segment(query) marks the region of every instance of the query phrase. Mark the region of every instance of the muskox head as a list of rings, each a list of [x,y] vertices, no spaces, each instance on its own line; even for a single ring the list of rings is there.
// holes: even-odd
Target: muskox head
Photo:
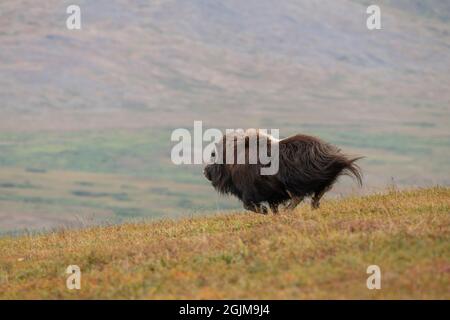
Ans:
[[[204,170],[204,175],[212,184],[215,189],[220,193],[225,194],[232,193],[234,189],[232,178],[232,174],[234,167],[235,161],[227,161],[226,152],[228,150],[233,152],[233,159],[236,151],[236,145],[241,142],[242,136],[240,133],[233,135],[229,134],[222,137],[221,141],[216,144],[214,149],[211,153],[210,159]]]
[[[250,129],[246,131],[239,131],[228,134],[223,137],[220,142],[215,145],[215,150],[212,151],[209,163],[204,167],[204,175],[212,184],[217,191],[224,194],[231,193],[241,198],[242,190],[247,185],[253,183],[256,178],[260,175],[261,168],[267,167],[268,163],[261,163],[260,158],[261,153],[265,153],[266,158],[271,155],[272,145],[277,140],[255,129]],[[260,147],[265,144],[265,148]]]

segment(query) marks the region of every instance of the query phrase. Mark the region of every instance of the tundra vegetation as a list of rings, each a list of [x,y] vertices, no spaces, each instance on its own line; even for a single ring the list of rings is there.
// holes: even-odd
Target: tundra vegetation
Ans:
[[[356,196],[324,201],[319,209],[312,211],[308,205],[301,205],[293,212],[282,212],[276,215],[263,215],[239,212],[182,219],[86,228],[78,230],[62,230],[40,235],[26,235],[0,238],[0,299],[22,298],[77,299],[83,298],[186,299],[258,298],[287,299],[331,298],[404,299],[450,299],[450,188],[435,187],[405,191],[392,190],[368,196]],[[65,269],[70,265],[78,265],[82,273],[80,290],[67,290]],[[368,265],[379,265],[381,272],[381,290],[368,290],[365,283],[369,276],[366,272]]]

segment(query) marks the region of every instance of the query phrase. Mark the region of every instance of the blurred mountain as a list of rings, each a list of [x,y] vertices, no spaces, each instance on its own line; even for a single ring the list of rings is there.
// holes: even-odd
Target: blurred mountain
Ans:
[[[82,12],[82,31],[66,30],[66,7],[74,1],[49,0],[42,3],[26,0],[19,0],[0,3],[0,98],[5,115],[0,122],[0,128],[51,128],[55,126],[62,129],[111,126],[145,126],[154,124],[179,125],[200,117],[211,119],[211,123],[234,124],[235,117],[230,117],[230,110],[252,116],[253,126],[276,115],[278,125],[293,118],[314,121],[353,121],[382,124],[398,117],[409,117],[413,103],[421,108],[412,111],[426,118],[430,118],[427,108],[432,105],[439,121],[440,113],[448,111],[450,79],[450,27],[448,23],[450,8],[448,1],[379,1],[382,13],[382,30],[369,31],[366,27],[368,1],[313,1],[233,0],[221,1],[199,0],[160,0],[156,1],[122,0],[76,1]],[[103,117],[105,112],[112,112],[107,122]],[[184,116],[184,121],[176,120],[177,115]]]

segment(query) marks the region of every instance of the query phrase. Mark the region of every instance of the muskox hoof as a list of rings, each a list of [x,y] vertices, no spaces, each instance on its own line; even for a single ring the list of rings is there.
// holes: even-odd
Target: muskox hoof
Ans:
[[[267,207],[263,206],[264,205],[259,205],[252,203],[248,204],[244,204],[244,209],[257,213],[263,214],[267,214],[268,212],[268,211]]]
[[[311,204],[311,208],[314,210],[319,208],[320,206],[320,202],[313,201]]]
[[[264,214],[264,215],[268,214],[268,210],[266,206],[262,206],[261,204],[259,211],[259,213]]]

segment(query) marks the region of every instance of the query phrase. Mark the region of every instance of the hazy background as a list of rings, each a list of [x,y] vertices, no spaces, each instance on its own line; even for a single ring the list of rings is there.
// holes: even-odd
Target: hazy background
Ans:
[[[194,120],[203,120],[205,128],[279,128],[282,136],[300,132],[317,135],[340,146],[347,152],[368,156],[361,163],[365,176],[365,189],[357,190],[349,179],[343,179],[330,196],[381,190],[393,184],[400,186],[450,185],[450,2],[446,0],[351,1],[273,0],[165,0],[144,1],[122,0],[60,1],[2,0],[0,8],[0,233],[66,226],[81,226],[102,222],[118,222],[129,219],[187,216],[206,211],[213,212],[239,207],[235,199],[218,197],[201,174],[202,166],[175,166],[170,162],[171,130],[182,127],[192,130]],[[81,6],[82,31],[66,30],[66,9],[71,3]],[[369,31],[366,27],[366,8],[370,3],[381,6],[382,30]]]

